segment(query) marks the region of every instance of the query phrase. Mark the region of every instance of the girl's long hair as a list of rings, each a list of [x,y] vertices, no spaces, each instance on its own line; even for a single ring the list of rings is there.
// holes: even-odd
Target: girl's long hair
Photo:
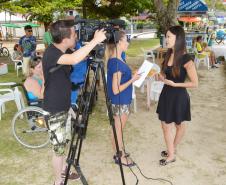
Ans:
[[[182,56],[186,53],[186,47],[185,34],[184,29],[180,26],[173,26],[168,29],[172,34],[176,35],[176,39],[174,49],[174,54],[172,70],[173,77],[178,77],[180,74],[180,60]],[[170,57],[173,52],[173,49],[169,48],[167,51],[167,52],[162,65],[162,71],[165,71],[167,67],[168,63]]]
[[[39,64],[42,60],[42,57],[36,56],[30,63],[29,68],[30,66],[29,71],[29,72],[26,77],[31,77],[33,74],[33,72],[32,72],[35,68],[38,64],[39,66]]]
[[[112,57],[114,52],[116,49],[116,45],[113,43],[108,43],[106,46],[105,50],[105,54],[104,61],[106,62]],[[124,31],[120,30],[118,35],[117,35],[119,38],[120,41],[126,34]]]

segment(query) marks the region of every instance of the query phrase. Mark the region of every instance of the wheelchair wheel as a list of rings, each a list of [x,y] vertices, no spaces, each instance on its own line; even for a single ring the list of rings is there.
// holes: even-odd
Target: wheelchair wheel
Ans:
[[[4,48],[1,48],[1,56],[5,56],[8,57],[9,55],[9,51],[6,47],[2,47]]]
[[[44,112],[41,108],[37,107],[33,107],[31,106],[23,109],[16,113],[12,121],[12,130],[13,134],[18,142],[24,146],[28,148],[34,148],[32,149],[40,148],[46,146],[49,142],[48,130],[46,125]]]

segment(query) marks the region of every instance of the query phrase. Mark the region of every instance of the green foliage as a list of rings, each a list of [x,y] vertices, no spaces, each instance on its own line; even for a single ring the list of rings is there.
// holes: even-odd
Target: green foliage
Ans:
[[[85,0],[84,3],[84,4],[87,8],[88,14],[89,12],[89,17],[110,18],[108,19],[119,18],[120,16],[131,15],[129,16],[134,15],[138,12],[141,12],[146,9],[150,9],[151,8],[151,4],[150,0],[135,0],[137,1],[131,0],[113,0],[115,1],[109,0],[102,0],[100,4],[95,4],[95,1],[91,0]]]
[[[214,8],[217,10],[226,11],[226,6],[224,5],[223,4],[222,0],[208,0],[204,1],[207,3],[209,9]]]
[[[66,11],[64,10],[74,9],[79,6],[81,5],[81,0],[74,0],[70,1],[64,0],[28,0],[30,1],[24,0],[20,0],[16,1],[12,1],[9,3],[5,3],[2,8],[9,10],[13,12],[16,12],[24,14],[30,20],[36,20],[40,22],[43,22],[46,26],[53,21],[54,17],[54,13],[62,13]]]

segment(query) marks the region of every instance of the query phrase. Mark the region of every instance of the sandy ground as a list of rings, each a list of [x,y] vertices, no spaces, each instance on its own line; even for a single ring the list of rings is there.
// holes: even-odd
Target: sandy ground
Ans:
[[[226,185],[226,100],[226,71],[223,65],[218,69],[212,69],[208,70],[201,66],[198,71],[199,77],[199,87],[196,89],[190,89],[192,121],[187,123],[187,129],[186,134],[177,150],[177,161],[164,167],[160,166],[158,162],[161,158],[160,153],[165,147],[160,122],[155,112],[157,104],[153,102],[150,110],[146,110],[146,93],[142,94],[138,88],[136,91],[137,97],[138,113],[132,113],[125,129],[124,136],[125,145],[127,150],[146,176],[154,178],[164,178],[171,181],[175,185]],[[84,141],[80,161],[81,168],[90,185],[118,185],[122,184],[120,174],[119,167],[113,163],[112,158],[113,154],[110,139],[110,128],[106,113],[103,97],[100,97],[94,112],[90,117],[87,137]],[[25,159],[23,155],[10,154],[12,156],[5,156],[0,160],[0,164],[7,166],[0,174],[0,185],[14,185],[18,184],[29,185],[41,185],[52,184],[51,159],[51,153],[49,148],[45,148],[40,150],[31,150],[22,148],[30,157]],[[154,181],[143,178],[136,167],[131,168],[137,176],[139,180],[139,185],[164,185],[169,183],[161,181]],[[124,168],[125,178],[127,185],[136,185],[136,178],[128,168]],[[139,63],[141,59],[134,59],[130,62],[133,66]],[[79,181],[77,182],[71,182],[68,184],[81,184]],[[11,133],[8,139],[13,139]],[[11,173],[17,169],[17,174]],[[100,96],[104,94],[101,90]]]
[[[165,149],[160,123],[155,112],[157,104],[152,104],[151,110],[147,111],[145,107],[146,103],[145,95],[137,91],[138,99],[138,112],[130,116],[128,125],[126,126],[124,138],[126,147],[134,160],[140,167],[146,176],[154,178],[158,177],[165,178],[172,181],[174,185],[226,185],[226,137],[225,133],[226,129],[226,93],[226,72],[223,65],[218,69],[210,69],[208,72],[204,67],[200,67],[198,72],[199,76],[199,88],[189,90],[191,98],[191,103],[192,121],[187,123],[187,131],[185,136],[177,151],[177,162],[163,167],[158,164],[159,159],[161,159],[160,154],[161,150]],[[113,164],[111,158],[110,143],[99,143],[89,147],[89,138],[87,144],[83,147],[87,149],[93,147],[89,154],[86,153],[84,157],[81,161],[84,161],[84,171],[91,183],[101,185],[110,185],[121,184],[120,174],[118,167]],[[147,185],[151,184],[155,185],[166,184],[166,183],[149,180],[145,180],[134,166],[132,169],[138,177],[141,185]],[[130,185],[135,184],[136,180],[129,169],[124,169],[125,174],[126,184]]]

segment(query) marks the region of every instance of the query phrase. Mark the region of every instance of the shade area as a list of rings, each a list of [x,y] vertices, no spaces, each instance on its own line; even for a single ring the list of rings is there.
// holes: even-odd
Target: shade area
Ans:
[[[21,28],[22,26],[16,24],[10,23],[4,23],[6,24],[1,24],[2,26],[10,28]]]
[[[178,21],[187,22],[200,22],[201,20],[201,18],[197,17],[182,17],[178,18]]]

